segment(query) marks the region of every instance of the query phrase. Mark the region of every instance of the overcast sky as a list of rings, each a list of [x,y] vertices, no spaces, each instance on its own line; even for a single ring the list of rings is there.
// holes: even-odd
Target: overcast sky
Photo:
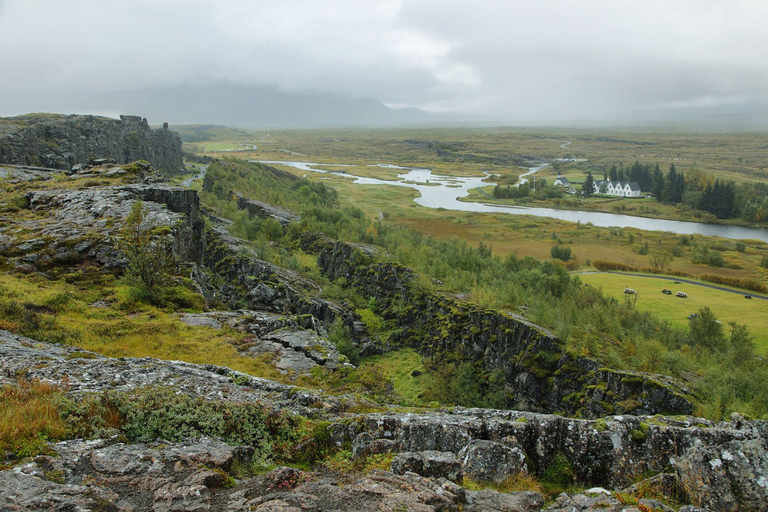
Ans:
[[[0,0],[0,98],[40,99],[62,90],[99,91],[224,81],[245,84],[273,85],[290,90],[322,90],[379,100],[388,105],[511,120],[589,119],[616,118],[630,113],[669,107],[765,105],[768,101],[768,0],[215,0]],[[0,115],[17,113],[7,99],[0,106]]]

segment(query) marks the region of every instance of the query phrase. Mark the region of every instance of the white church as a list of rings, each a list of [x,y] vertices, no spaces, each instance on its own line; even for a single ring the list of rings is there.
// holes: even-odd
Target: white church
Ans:
[[[624,197],[641,197],[642,195],[640,186],[635,182],[612,182],[609,180],[594,180],[593,185],[593,194],[600,194]]]

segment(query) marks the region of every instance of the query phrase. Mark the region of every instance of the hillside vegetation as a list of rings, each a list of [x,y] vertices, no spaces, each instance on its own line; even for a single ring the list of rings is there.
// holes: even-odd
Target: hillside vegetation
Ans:
[[[701,414],[714,418],[722,418],[737,410],[761,417],[767,414],[768,368],[763,360],[755,355],[751,337],[746,327],[736,324],[722,326],[710,312],[691,320],[687,329],[680,329],[632,307],[630,303],[607,297],[569,273],[562,263],[510,256],[495,256],[490,247],[482,243],[476,248],[461,240],[439,240],[393,223],[372,220],[354,206],[344,206],[333,191],[322,185],[301,180],[279,180],[268,167],[230,160],[210,166],[206,179],[212,192],[202,191],[203,201],[234,221],[230,231],[252,240],[277,262],[300,267],[301,258],[295,252],[301,234],[306,231],[320,231],[338,239],[377,245],[386,249],[379,259],[399,262],[420,272],[422,286],[444,293],[468,296],[474,301],[494,308],[521,311],[532,321],[552,329],[566,342],[570,353],[598,358],[608,366],[667,374],[684,378],[697,390],[701,399]],[[302,213],[302,221],[289,227],[284,235],[280,232],[271,233],[268,222],[251,219],[237,210],[228,190],[236,190],[251,197],[292,207]],[[345,291],[345,282],[333,284],[344,295],[361,307],[366,305],[366,299]]]

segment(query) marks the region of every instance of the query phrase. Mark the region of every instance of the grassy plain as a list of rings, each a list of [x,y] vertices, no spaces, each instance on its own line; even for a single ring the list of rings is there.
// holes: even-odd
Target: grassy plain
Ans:
[[[622,274],[602,273],[580,273],[579,278],[584,282],[602,289],[603,293],[622,301],[626,300],[633,301],[637,309],[651,312],[660,318],[667,320],[675,327],[684,328],[688,327],[688,316],[706,306],[712,310],[725,327],[726,333],[731,330],[725,324],[732,322],[746,325],[754,339],[757,354],[768,355],[768,301],[760,299],[745,299],[744,295],[753,293],[741,290],[737,294],[686,283],[674,284],[674,282],[652,277],[641,277]],[[623,294],[624,288],[630,288],[638,292],[636,296]],[[687,294],[688,298],[679,298],[674,295],[677,291],[681,291]],[[673,295],[662,294],[661,289],[671,289]]]
[[[248,139],[258,146],[257,150],[238,153],[237,157],[282,160],[301,155],[306,161],[346,163],[386,163],[408,165],[456,164],[465,169],[469,163],[491,168],[517,170],[516,163],[527,156],[548,160],[559,158],[589,158],[589,162],[556,162],[552,168],[542,171],[543,176],[555,176],[559,167],[573,180],[587,170],[624,162],[658,163],[665,172],[671,162],[684,171],[694,164],[721,177],[738,181],[768,181],[768,161],[765,157],[768,141],[762,132],[693,134],[659,130],[612,130],[553,128],[501,128],[403,129],[273,130],[269,131],[225,130],[210,130],[213,137],[210,141],[194,143],[198,150],[238,148]],[[192,127],[176,126],[183,134]]]
[[[247,139],[254,142],[258,149],[229,154],[236,157],[260,160],[296,160],[325,163],[328,170],[344,170],[353,174],[394,180],[400,171],[371,165],[380,164],[427,167],[440,174],[476,176],[487,172],[511,177],[510,182],[538,159],[553,162],[537,174],[551,183],[560,172],[572,181],[581,182],[589,169],[599,177],[604,167],[621,163],[658,163],[665,172],[672,162],[683,172],[694,165],[719,177],[739,181],[768,181],[767,141],[763,133],[693,134],[666,132],[491,128],[487,129],[337,130],[305,130],[233,133],[229,131],[217,132],[211,141],[197,143],[196,150],[236,148]],[[741,248],[732,240],[699,236],[687,237],[661,232],[596,227],[543,218],[422,208],[413,201],[418,192],[402,187],[355,185],[345,177],[304,172],[285,166],[275,166],[337,188],[342,201],[360,208],[373,220],[401,224],[442,239],[457,237],[477,246],[480,242],[490,246],[495,254],[525,256],[548,259],[554,243],[569,246],[576,261],[570,265],[587,268],[593,260],[607,260],[640,267],[652,267],[652,255],[662,252],[671,255],[666,270],[694,275],[711,274],[754,279],[768,285],[768,271],[760,266],[768,254],[768,243],[746,240]],[[582,201],[568,196],[553,206],[685,220],[701,220],[697,213],[661,204],[652,199],[630,200],[595,198]],[[726,321],[740,318],[730,313],[744,308],[744,298],[735,294],[718,295],[716,313]],[[722,267],[693,262],[702,251],[716,252],[722,256]],[[768,340],[765,326],[755,319],[748,322],[756,337]],[[486,195],[475,189],[468,199],[492,202]],[[682,326],[687,322],[665,315],[659,304],[660,315]],[[563,162],[557,158],[590,159],[586,162]],[[490,195],[494,185],[490,183],[483,191]],[[696,297],[686,304],[698,304]],[[226,156],[217,152],[211,156]]]

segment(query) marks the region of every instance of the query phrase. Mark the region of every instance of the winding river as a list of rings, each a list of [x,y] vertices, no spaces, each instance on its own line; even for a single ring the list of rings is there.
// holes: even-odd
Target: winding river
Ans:
[[[310,172],[322,173],[354,178],[354,183],[362,185],[386,185],[413,188],[422,195],[414,200],[417,204],[427,207],[472,212],[503,213],[514,215],[526,215],[559,219],[565,221],[587,223],[602,227],[625,227],[651,231],[665,231],[680,234],[696,234],[734,239],[753,239],[768,242],[768,229],[753,228],[649,218],[599,212],[574,211],[549,208],[511,206],[459,201],[460,197],[466,197],[471,189],[490,185],[483,181],[486,177],[456,177],[436,175],[429,169],[380,164],[369,166],[402,170],[397,181],[355,176],[345,172],[322,170],[324,164],[290,161],[260,161],[265,164],[282,165]],[[547,165],[529,168],[525,176],[533,174]],[[345,167],[344,165],[328,164],[334,167]]]

